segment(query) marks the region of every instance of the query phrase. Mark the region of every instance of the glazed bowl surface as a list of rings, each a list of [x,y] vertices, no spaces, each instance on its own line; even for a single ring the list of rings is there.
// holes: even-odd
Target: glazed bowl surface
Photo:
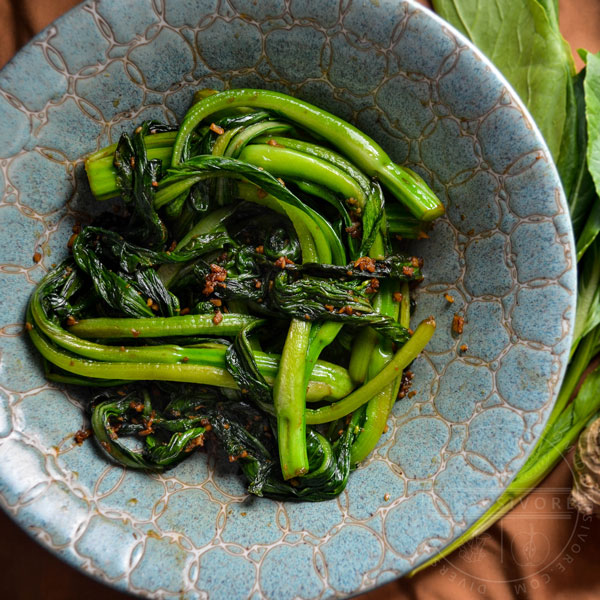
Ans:
[[[406,573],[461,534],[502,492],[534,447],[557,393],[568,358],[573,322],[576,281],[572,234],[565,199],[550,155],[528,112],[501,76],[479,52],[449,26],[414,1],[200,0],[104,0],[83,3],[38,35],[0,72],[0,347],[0,505],[33,536],[72,565],[120,589],[151,598],[328,598],[354,595]],[[24,329],[24,308],[37,281],[64,256],[73,224],[102,209],[90,198],[81,157],[112,142],[146,118],[177,124],[200,86],[219,89],[247,87],[274,89],[299,97],[351,121],[379,142],[395,161],[419,171],[446,205],[446,214],[414,248],[425,260],[425,281],[419,289],[414,323],[433,313],[439,326],[426,352],[413,363],[415,394],[396,402],[387,432],[371,457],[351,475],[347,489],[338,499],[322,503],[287,503],[248,497],[236,468],[212,454],[200,453],[160,476],[134,472],[108,463],[89,442],[77,447],[72,435],[85,424],[82,397],[75,388],[49,384]],[[465,317],[464,334],[455,337],[450,327],[455,313]]]

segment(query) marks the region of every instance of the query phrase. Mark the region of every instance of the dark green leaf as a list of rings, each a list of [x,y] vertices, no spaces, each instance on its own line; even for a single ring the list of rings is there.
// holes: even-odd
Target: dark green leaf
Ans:
[[[587,130],[584,84],[586,69],[583,69],[573,80],[573,92],[575,97],[577,110],[575,142],[576,149],[566,149],[559,162],[559,169],[567,194],[571,218],[576,239],[584,228],[590,208],[596,197],[595,187],[587,165],[586,149],[588,141]]]
[[[166,229],[156,212],[153,205],[154,199],[154,188],[158,179],[161,165],[159,161],[148,161],[144,139],[148,135],[152,123],[145,122],[142,126],[137,128],[132,140],[127,134],[123,134],[120,139],[115,152],[114,163],[117,173],[117,180],[120,192],[124,200],[128,205],[132,213],[126,232],[129,238],[138,243],[154,248],[159,247],[165,243],[167,234]]]
[[[593,205],[587,217],[583,230],[577,240],[577,260],[580,261],[586,251],[596,238],[600,230],[600,198],[596,197]]]
[[[581,172],[587,169],[585,157],[585,151],[587,139],[583,85],[584,70],[568,80],[567,84],[566,107],[566,116],[559,156],[556,163],[566,196],[571,206],[572,199],[580,191],[576,187],[582,183],[578,180],[583,176]]]
[[[234,343],[228,347],[225,357],[226,368],[235,380],[243,394],[247,394],[253,402],[268,414],[274,414],[275,410],[273,404],[272,389],[266,381],[259,369],[253,354],[249,338],[250,334],[256,329],[264,326],[268,321],[259,320],[244,328],[238,335]]]
[[[360,256],[368,256],[376,236],[380,230],[380,225],[385,213],[384,198],[381,188],[375,181],[372,185],[370,194],[364,208],[364,212],[362,218],[362,240],[359,252]]]
[[[367,282],[358,287],[355,283],[305,277],[291,283],[283,273],[275,277],[268,301],[268,306],[298,319],[322,321],[336,321],[359,327],[368,325],[392,341],[402,344],[410,338],[407,330],[389,317],[381,314],[374,309],[364,292]]]
[[[598,266],[600,263],[600,238],[597,237],[584,256],[580,269],[578,285],[578,295],[575,324],[573,335],[572,353],[581,340],[596,327],[600,324],[600,269]]]
[[[225,232],[213,233],[195,236],[182,249],[175,251],[156,251],[128,242],[116,232],[96,227],[86,227],[78,237],[78,244],[93,244],[97,253],[106,260],[110,262],[112,266],[130,274],[143,267],[154,267],[164,264],[188,262],[203,255],[235,244]]]
[[[116,424],[116,419],[123,418],[129,409],[133,399],[139,401],[139,395],[135,392],[116,400],[106,400],[95,405],[92,414],[91,422],[95,437],[101,447],[112,459],[125,466],[140,469],[156,470],[156,466],[145,459],[141,452],[133,450],[120,442],[114,428]]]
[[[360,259],[342,267],[334,265],[311,263],[290,266],[289,269],[297,271],[307,275],[340,279],[370,279],[374,278],[381,279],[392,277],[404,281],[418,281],[423,278],[421,270],[422,260],[418,258],[399,255],[392,255],[380,260]]]
[[[137,269],[131,274],[119,270],[119,264],[110,264],[110,256],[107,265],[102,261],[107,259],[102,253],[102,241],[101,236],[96,234],[92,228],[85,228],[73,243],[73,257],[78,267],[90,277],[96,294],[119,316],[140,317],[149,317],[157,315],[148,305],[147,300],[151,299],[158,304],[160,314],[166,316],[173,316],[178,313],[179,305],[177,298],[167,290],[155,271],[151,268]],[[122,259],[126,264],[134,260],[123,251]]]
[[[167,443],[160,444],[154,443],[154,438],[148,437],[147,442],[153,441],[145,450],[144,454],[147,459],[152,462],[155,468],[164,468],[174,466],[184,459],[191,448],[195,447],[194,442],[199,442],[198,445],[203,445],[203,437],[205,432],[205,428],[200,426],[196,427],[191,426],[183,431],[174,433],[170,438]]]

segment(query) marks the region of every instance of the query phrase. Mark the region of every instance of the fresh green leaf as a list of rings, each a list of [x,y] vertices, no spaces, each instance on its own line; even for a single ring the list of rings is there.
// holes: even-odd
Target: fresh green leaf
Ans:
[[[531,112],[547,143],[553,157],[558,158],[567,114],[567,89],[574,70],[572,57],[567,50],[555,24],[550,19],[555,19],[556,11],[547,10],[552,2],[544,2],[545,8],[536,0],[499,0],[482,2],[478,0],[432,0],[437,13],[453,25],[475,43],[502,72],[515,89]]]
[[[582,339],[597,326],[600,325],[600,269],[598,266],[600,262],[600,238],[596,238],[595,242],[589,249],[584,258],[579,274],[577,307],[572,347],[571,352],[573,353]]]
[[[545,10],[550,24],[556,32],[559,32],[559,23],[558,19],[559,11],[559,7],[558,0],[537,0],[538,2]]]
[[[600,53],[596,54],[588,53],[587,58],[586,74],[584,84],[588,139],[587,152],[587,165],[595,184],[596,194],[600,197]],[[600,230],[600,198],[596,198],[594,207],[585,225],[585,237],[578,248],[578,259],[582,254],[597,235]]]
[[[583,230],[577,240],[577,260],[580,261],[586,251],[594,241],[600,231],[600,198],[596,197],[592,207],[587,217]]]
[[[556,163],[566,196],[571,206],[573,198],[579,191],[578,185],[582,176],[580,171],[587,172],[587,167],[585,157],[585,151],[587,140],[583,86],[584,71],[569,79],[567,84],[566,107],[566,116],[559,156]]]
[[[586,115],[584,85],[586,70],[582,69],[573,79],[572,90],[576,107],[576,132],[567,133],[567,127],[565,127],[565,136],[563,140],[565,151],[561,153],[558,165],[568,201],[573,228],[576,239],[584,228],[590,208],[596,197],[595,187],[587,166],[586,149],[588,141]]]

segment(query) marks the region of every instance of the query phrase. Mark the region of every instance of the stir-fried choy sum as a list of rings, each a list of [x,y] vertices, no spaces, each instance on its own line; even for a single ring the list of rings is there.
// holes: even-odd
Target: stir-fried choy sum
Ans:
[[[422,260],[402,253],[402,239],[425,238],[429,223],[443,212],[443,206],[419,176],[393,162],[375,142],[351,125],[311,105],[279,93],[262,90],[234,90],[219,92],[201,91],[178,129],[148,121],[85,160],[89,183],[97,201],[120,197],[124,205],[120,213],[105,213],[77,234],[70,257],[47,274],[33,294],[27,316],[31,339],[43,357],[50,380],[88,386],[95,391],[90,406],[93,435],[112,459],[128,467],[156,470],[172,467],[210,439],[241,465],[251,493],[282,499],[325,500],[343,491],[351,469],[371,452],[382,434],[403,380],[403,372],[427,344],[436,326],[432,317],[410,331],[410,291],[422,278]]]

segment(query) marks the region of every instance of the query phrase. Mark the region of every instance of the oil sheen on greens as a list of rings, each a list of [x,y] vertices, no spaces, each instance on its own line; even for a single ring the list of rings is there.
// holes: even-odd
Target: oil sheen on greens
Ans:
[[[381,148],[353,126],[309,104],[276,92],[243,89],[220,92],[200,90],[179,129],[145,121],[116,143],[85,158],[91,191],[98,202],[117,198],[116,205],[82,229],[76,226],[68,259],[51,270],[37,287],[28,306],[27,329],[44,360],[50,380],[89,387],[92,433],[108,457],[127,467],[158,471],[175,465],[211,440],[226,459],[239,464],[252,494],[281,499],[317,501],[333,498],[344,489],[351,469],[370,454],[384,431],[389,414],[402,386],[405,393],[410,377],[402,374],[431,338],[436,323],[429,317],[410,332],[411,288],[422,279],[422,260],[404,253],[402,240],[426,237],[431,221],[444,212],[442,205],[418,174],[393,163]],[[91,432],[78,432],[80,442]]]

